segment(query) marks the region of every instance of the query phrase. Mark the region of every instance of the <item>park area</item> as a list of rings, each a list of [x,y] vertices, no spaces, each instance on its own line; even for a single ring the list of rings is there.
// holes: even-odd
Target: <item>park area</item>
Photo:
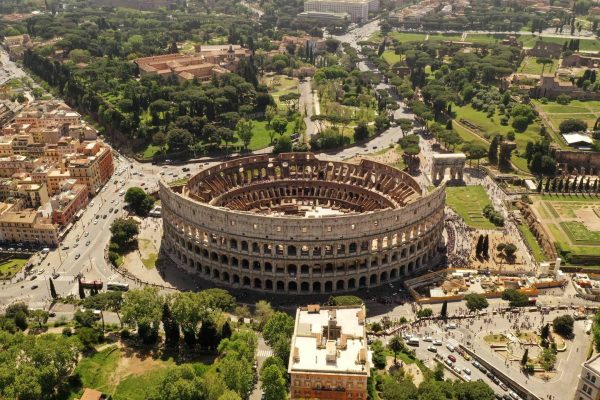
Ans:
[[[17,258],[12,258],[8,259],[4,259],[3,261],[0,261],[0,280],[4,279],[8,280],[15,276],[23,267],[27,263],[28,259],[27,258],[23,259]]]
[[[591,129],[594,125],[596,120],[600,115],[600,101],[594,100],[583,101],[577,100],[572,100],[568,105],[564,105],[551,101],[549,101],[544,104],[538,100],[531,101],[541,115],[546,117],[551,127],[554,131],[558,132],[560,123],[567,119],[577,119],[585,121]]]
[[[600,260],[600,198],[592,197],[544,195],[535,197],[533,207],[539,219],[546,227],[552,239],[562,256],[573,262],[599,264]]]
[[[454,128],[465,142],[473,142],[482,144],[486,147],[490,147],[487,141],[496,134],[500,134],[506,137],[509,131],[514,131],[511,125],[512,118],[509,119],[508,125],[500,125],[501,115],[496,114],[489,118],[487,117],[486,113],[476,110],[470,105],[461,106],[453,105],[452,110],[455,114]],[[528,171],[527,161],[524,157],[526,148],[528,142],[537,142],[540,138],[539,132],[540,128],[538,123],[534,121],[527,128],[524,132],[515,132],[515,142],[517,146],[517,152],[513,152],[511,160],[516,167],[524,172]]]
[[[73,390],[69,399],[79,398],[84,388],[92,388],[109,395],[114,400],[143,400],[155,392],[169,370],[179,363],[170,357],[144,352],[128,347],[120,343],[107,346],[88,357],[83,358],[77,367],[76,372],[81,380],[81,387]],[[196,369],[204,370],[208,368],[204,363],[190,363]],[[208,363],[213,362],[209,358]]]
[[[538,75],[542,74],[543,71],[545,75],[553,75],[558,67],[558,59],[547,59],[532,57],[525,57],[521,63],[518,70],[519,73],[528,74]],[[552,61],[548,64],[543,64],[542,61]]]
[[[495,225],[490,222],[483,214],[483,208],[491,203],[490,199],[482,186],[465,186],[461,187],[446,187],[446,204],[450,207],[463,218],[466,224],[471,227],[478,229],[496,229]]]

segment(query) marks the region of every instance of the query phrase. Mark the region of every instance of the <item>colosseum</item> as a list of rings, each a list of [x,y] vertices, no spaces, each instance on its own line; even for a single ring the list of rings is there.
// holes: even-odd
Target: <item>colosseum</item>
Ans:
[[[221,286],[284,294],[312,294],[349,292],[363,288],[371,288],[424,271],[438,260],[443,227],[445,192],[443,186],[425,194],[409,175],[395,168],[367,160],[356,164],[321,160],[311,153],[287,153],[276,156],[264,155],[236,159],[202,170],[183,186],[171,187],[164,181],[160,182],[163,222],[163,236],[161,248],[179,267]]]

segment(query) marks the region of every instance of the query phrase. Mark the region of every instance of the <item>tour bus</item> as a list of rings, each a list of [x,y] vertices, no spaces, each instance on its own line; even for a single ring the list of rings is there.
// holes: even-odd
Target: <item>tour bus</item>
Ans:
[[[419,346],[419,338],[415,337],[411,337],[408,341],[408,345],[415,346]]]
[[[108,283],[107,284],[107,290],[120,291],[128,291],[129,287],[129,284],[125,283],[115,282],[110,282]]]

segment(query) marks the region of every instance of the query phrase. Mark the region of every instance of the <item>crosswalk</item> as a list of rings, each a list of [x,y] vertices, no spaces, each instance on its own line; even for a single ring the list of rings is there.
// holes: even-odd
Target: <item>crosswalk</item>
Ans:
[[[267,358],[273,355],[273,351],[269,349],[265,349],[267,350],[258,350],[257,353],[257,358]]]

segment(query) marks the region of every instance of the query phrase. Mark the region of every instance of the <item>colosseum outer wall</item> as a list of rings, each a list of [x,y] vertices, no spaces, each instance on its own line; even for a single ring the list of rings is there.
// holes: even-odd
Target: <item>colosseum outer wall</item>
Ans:
[[[180,267],[223,286],[237,287],[269,292],[302,294],[346,292],[365,287],[372,287],[418,273],[436,261],[443,228],[445,188],[440,187],[400,208],[315,218],[265,215],[236,211],[199,202],[173,191],[165,182],[160,182],[163,217],[163,248]]]

